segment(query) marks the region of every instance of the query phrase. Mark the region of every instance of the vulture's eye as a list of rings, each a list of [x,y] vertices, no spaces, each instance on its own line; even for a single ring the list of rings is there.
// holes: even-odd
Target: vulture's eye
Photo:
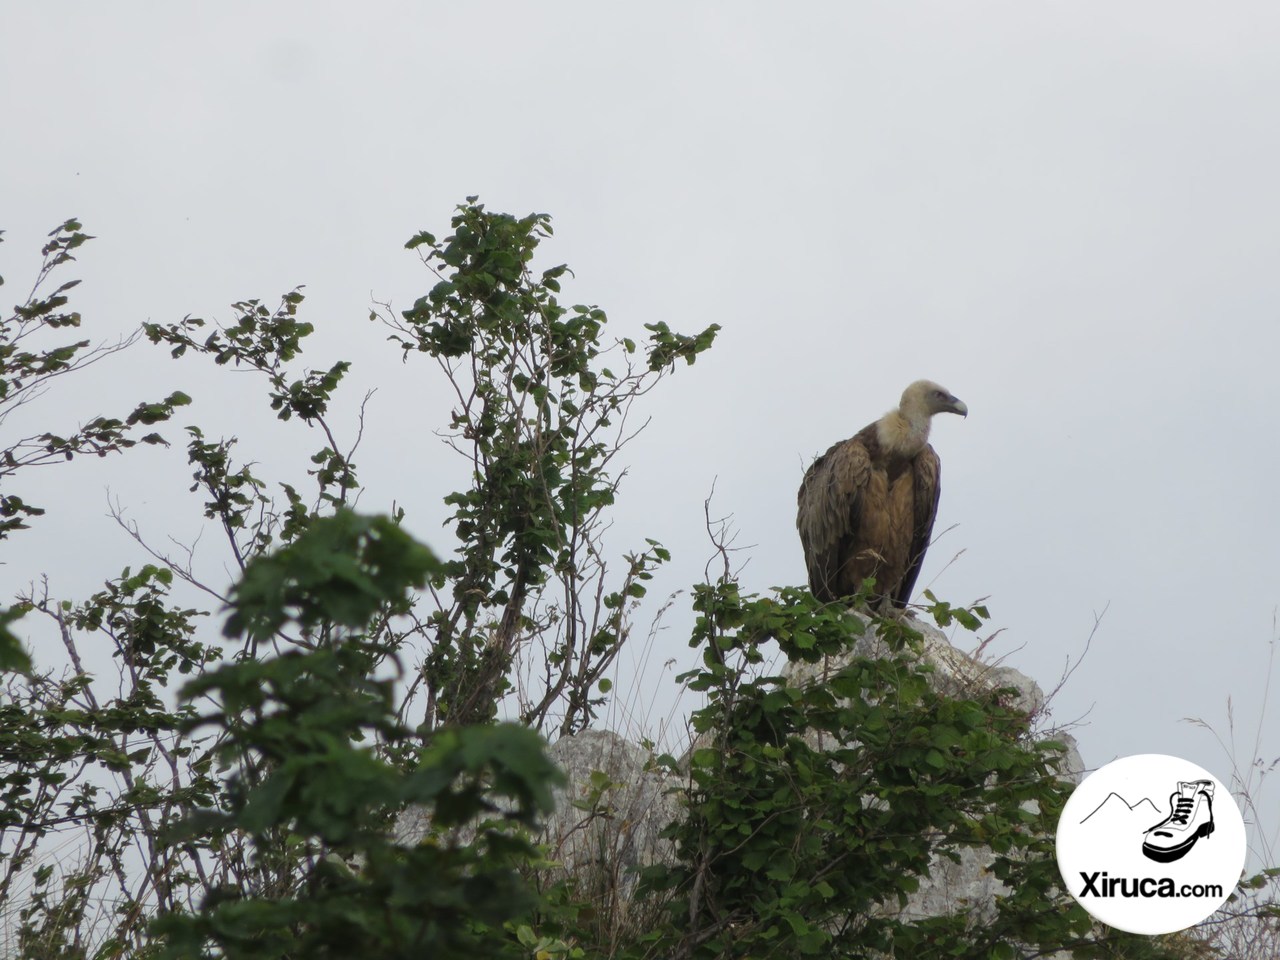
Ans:
[[[947,394],[943,391],[939,390],[934,392],[935,398],[940,399],[947,399]]]

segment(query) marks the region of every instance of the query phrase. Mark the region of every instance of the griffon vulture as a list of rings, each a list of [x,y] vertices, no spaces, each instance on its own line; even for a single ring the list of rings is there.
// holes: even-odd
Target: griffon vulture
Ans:
[[[811,590],[820,601],[830,602],[856,594],[867,577],[876,580],[872,602],[888,600],[900,608],[907,604],[930,539],[938,503],[940,467],[938,456],[928,442],[932,415],[947,412],[968,416],[965,404],[936,383],[921,379],[905,389],[899,405],[849,439],[833,445],[809,467],[799,488],[797,526],[802,542]]]

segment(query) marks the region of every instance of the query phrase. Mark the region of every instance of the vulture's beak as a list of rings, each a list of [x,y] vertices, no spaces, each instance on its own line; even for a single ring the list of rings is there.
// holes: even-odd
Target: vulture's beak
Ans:
[[[956,413],[961,415],[967,418],[968,409],[966,404],[957,398],[952,397],[951,410]]]

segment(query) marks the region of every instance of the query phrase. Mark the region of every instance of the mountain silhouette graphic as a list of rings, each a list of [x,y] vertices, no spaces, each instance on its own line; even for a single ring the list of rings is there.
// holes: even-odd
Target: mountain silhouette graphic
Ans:
[[[1147,822],[1155,822],[1161,818],[1161,813],[1153,801],[1145,797],[1133,803],[1128,802],[1124,797],[1113,791],[1090,813],[1079,822],[1083,824],[1104,811],[1107,811],[1098,819],[1128,819],[1136,816]],[[1147,816],[1154,817],[1153,821],[1146,821]]]

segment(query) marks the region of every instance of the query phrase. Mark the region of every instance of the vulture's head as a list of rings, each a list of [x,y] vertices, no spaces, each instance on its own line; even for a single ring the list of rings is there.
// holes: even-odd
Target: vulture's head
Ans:
[[[967,417],[967,405],[937,383],[926,380],[919,380],[908,386],[901,397],[900,410],[910,418],[912,414],[930,416],[939,413],[954,413]]]

